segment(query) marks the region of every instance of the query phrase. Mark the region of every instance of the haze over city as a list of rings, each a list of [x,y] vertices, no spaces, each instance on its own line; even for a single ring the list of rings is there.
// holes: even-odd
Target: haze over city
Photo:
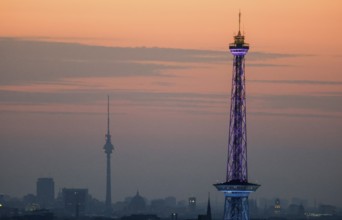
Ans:
[[[250,46],[246,59],[247,117],[249,180],[262,185],[251,198],[302,198],[313,202],[342,206],[341,146],[342,114],[342,27],[341,0],[303,0],[299,1],[245,0],[240,1],[176,0],[171,1],[149,0],[117,1],[101,0],[95,1],[73,0],[46,1],[36,0],[1,0],[0,5],[0,150],[0,193],[20,197],[28,193],[34,193],[37,177],[53,177],[57,191],[63,187],[88,188],[91,195],[104,202],[105,196],[106,161],[103,148],[107,126],[107,95],[110,96],[111,137],[114,148],[112,155],[112,201],[117,202],[138,191],[148,198],[175,196],[178,200],[194,196],[205,202],[209,191],[214,200],[223,201],[223,195],[214,188],[212,184],[224,181],[226,169],[232,62],[228,47],[238,29],[237,14],[242,11],[242,29]]]

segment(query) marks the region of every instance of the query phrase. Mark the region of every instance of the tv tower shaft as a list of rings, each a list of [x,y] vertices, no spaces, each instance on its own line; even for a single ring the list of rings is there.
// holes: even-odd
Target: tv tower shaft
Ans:
[[[111,142],[110,127],[109,108],[109,97],[108,95],[107,118],[107,134],[105,135],[106,139],[106,142],[103,148],[106,154],[106,160],[107,164],[106,169],[106,193],[105,208],[105,212],[107,216],[110,216],[112,213],[112,209],[111,190],[111,154],[114,148],[112,143]]]

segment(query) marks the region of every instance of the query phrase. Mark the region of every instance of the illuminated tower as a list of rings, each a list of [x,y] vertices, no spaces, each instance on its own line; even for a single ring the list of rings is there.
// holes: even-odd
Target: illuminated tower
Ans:
[[[244,40],[244,35],[241,34],[240,29],[241,13],[239,13],[239,29],[238,33],[234,38],[234,43],[229,44],[229,48],[234,57],[233,62],[232,84],[231,93],[231,101],[230,118],[229,131],[228,152],[226,182],[222,183],[214,184],[217,190],[224,192],[225,197],[224,216],[224,220],[249,220],[248,205],[248,199],[249,193],[256,191],[260,185],[251,183],[248,182],[247,161],[247,146],[246,123],[246,107],[245,84],[245,62],[244,57],[247,53],[249,49],[249,45]]]
[[[106,215],[110,216],[112,212],[112,208],[111,191],[111,166],[110,162],[111,158],[111,154],[114,148],[112,143],[111,142],[110,127],[109,108],[109,97],[108,95],[108,99],[107,114],[108,112],[107,119],[107,134],[105,135],[106,139],[106,142],[103,148],[106,154],[107,158],[107,162],[106,183],[106,192],[105,211]]]

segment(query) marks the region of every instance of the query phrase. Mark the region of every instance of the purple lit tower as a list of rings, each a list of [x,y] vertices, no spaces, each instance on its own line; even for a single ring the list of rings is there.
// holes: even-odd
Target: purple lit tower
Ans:
[[[109,97],[108,95],[107,118],[107,134],[105,135],[106,139],[106,142],[103,148],[106,154],[107,158],[106,186],[106,192],[105,211],[106,215],[109,216],[112,214],[112,209],[111,190],[111,164],[110,162],[111,158],[111,154],[114,148],[112,143],[111,142],[110,128],[109,107]]]
[[[249,193],[256,191],[260,185],[251,183],[248,182],[247,161],[247,146],[246,123],[246,106],[245,83],[245,62],[244,57],[247,53],[249,49],[249,45],[244,40],[244,35],[241,35],[240,28],[241,13],[239,13],[239,32],[234,38],[234,43],[229,44],[229,48],[234,57],[233,62],[233,67],[231,97],[230,122],[229,127],[228,156],[227,165],[226,182],[222,183],[214,184],[218,191],[224,192],[225,197],[224,216],[224,220],[249,220],[248,203],[248,199]]]

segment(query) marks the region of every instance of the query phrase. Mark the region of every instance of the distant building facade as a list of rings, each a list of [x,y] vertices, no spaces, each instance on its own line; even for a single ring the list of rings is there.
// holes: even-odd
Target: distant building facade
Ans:
[[[134,215],[126,216],[122,217],[121,220],[159,220],[161,219],[157,216],[152,214],[132,214]]]
[[[196,210],[196,197],[190,197],[189,196],[188,201],[189,210],[193,211]]]
[[[281,208],[280,199],[277,198],[275,201],[274,208],[273,213],[274,211],[274,215],[280,215],[281,211]]]
[[[48,209],[53,207],[55,196],[55,189],[54,182],[53,178],[39,178],[36,185],[37,201],[41,208],[43,208]]]
[[[82,216],[86,213],[87,209],[88,189],[65,188],[64,188],[62,191],[63,201],[65,210],[67,214],[73,216],[77,217]]]
[[[320,205],[319,208],[319,212],[324,215],[335,215],[336,213],[336,207],[331,205]]]
[[[140,195],[138,190],[136,194],[133,198],[132,198],[128,206],[128,209],[129,213],[136,214],[140,214],[145,212],[146,211],[146,207],[147,205],[145,199],[141,196]]]

